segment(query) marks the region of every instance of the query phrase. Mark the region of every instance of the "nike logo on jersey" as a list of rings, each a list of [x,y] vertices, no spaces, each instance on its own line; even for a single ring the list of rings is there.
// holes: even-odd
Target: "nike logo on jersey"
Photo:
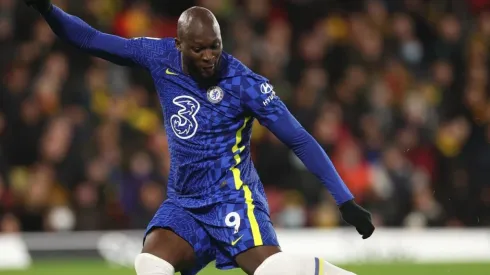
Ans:
[[[235,246],[238,241],[244,236],[242,234],[240,237],[233,241],[231,243],[232,246]]]
[[[167,68],[166,70],[166,74],[171,75],[176,75],[178,74],[171,71]]]

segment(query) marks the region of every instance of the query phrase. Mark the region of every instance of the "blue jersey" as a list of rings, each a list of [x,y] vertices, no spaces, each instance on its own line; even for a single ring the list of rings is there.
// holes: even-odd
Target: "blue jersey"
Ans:
[[[168,186],[168,197],[182,202],[187,207],[200,207],[232,198],[234,194],[223,187],[225,185],[233,185],[238,191],[244,182],[256,191],[263,192],[261,187],[256,187],[260,181],[251,159],[250,149],[251,129],[255,118],[261,123],[266,125],[277,120],[287,109],[276,95],[267,79],[253,72],[234,57],[224,52],[221,57],[218,82],[216,86],[201,88],[196,81],[182,71],[181,53],[176,49],[174,39],[167,38],[163,39],[135,38],[127,44],[128,50],[139,54],[136,60],[150,72],[154,80],[164,114],[164,123],[168,138],[171,162]]]

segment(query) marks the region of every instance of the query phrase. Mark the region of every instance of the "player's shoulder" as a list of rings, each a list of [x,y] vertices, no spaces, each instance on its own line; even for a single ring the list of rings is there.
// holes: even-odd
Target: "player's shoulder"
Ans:
[[[147,67],[151,70],[158,67],[162,64],[172,65],[176,63],[178,59],[178,51],[175,45],[175,39],[167,37],[165,38],[141,37],[131,38],[132,47],[131,51],[136,51],[135,55],[140,56],[141,59],[146,60]]]
[[[176,49],[175,46],[175,39],[173,38],[167,37],[163,38],[147,37],[136,37],[131,39],[132,40],[136,43],[138,43],[142,46],[147,47],[155,47],[160,49],[161,50],[169,50]]]
[[[238,89],[241,91],[239,92],[245,91],[251,88],[258,87],[265,83],[269,83],[269,80],[265,77],[255,72],[248,67],[233,56],[229,54],[224,52],[223,55],[223,60],[225,63],[225,67],[222,76],[223,83],[229,88],[233,90]]]

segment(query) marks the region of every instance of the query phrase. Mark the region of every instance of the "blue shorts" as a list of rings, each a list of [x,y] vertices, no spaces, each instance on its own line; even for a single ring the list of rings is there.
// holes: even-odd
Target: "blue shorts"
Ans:
[[[180,273],[184,275],[193,275],[197,273],[212,261],[216,259],[216,267],[220,269],[229,269],[238,267],[234,259],[236,255],[251,248],[264,245],[269,246],[279,246],[276,234],[274,230],[267,210],[260,207],[255,207],[255,203],[250,199],[221,202],[202,208],[185,208],[172,199],[167,199],[160,207],[146,229],[145,237],[154,228],[168,228],[185,240],[193,247],[197,261],[196,265]]]

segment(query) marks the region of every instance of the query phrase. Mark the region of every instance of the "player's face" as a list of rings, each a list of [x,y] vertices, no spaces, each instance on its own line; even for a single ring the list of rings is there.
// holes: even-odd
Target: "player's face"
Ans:
[[[213,77],[218,67],[218,63],[222,52],[222,41],[220,35],[213,32],[207,33],[209,34],[204,33],[201,35],[190,35],[180,43],[181,49],[183,55],[183,59],[190,72],[204,78],[208,78]]]

